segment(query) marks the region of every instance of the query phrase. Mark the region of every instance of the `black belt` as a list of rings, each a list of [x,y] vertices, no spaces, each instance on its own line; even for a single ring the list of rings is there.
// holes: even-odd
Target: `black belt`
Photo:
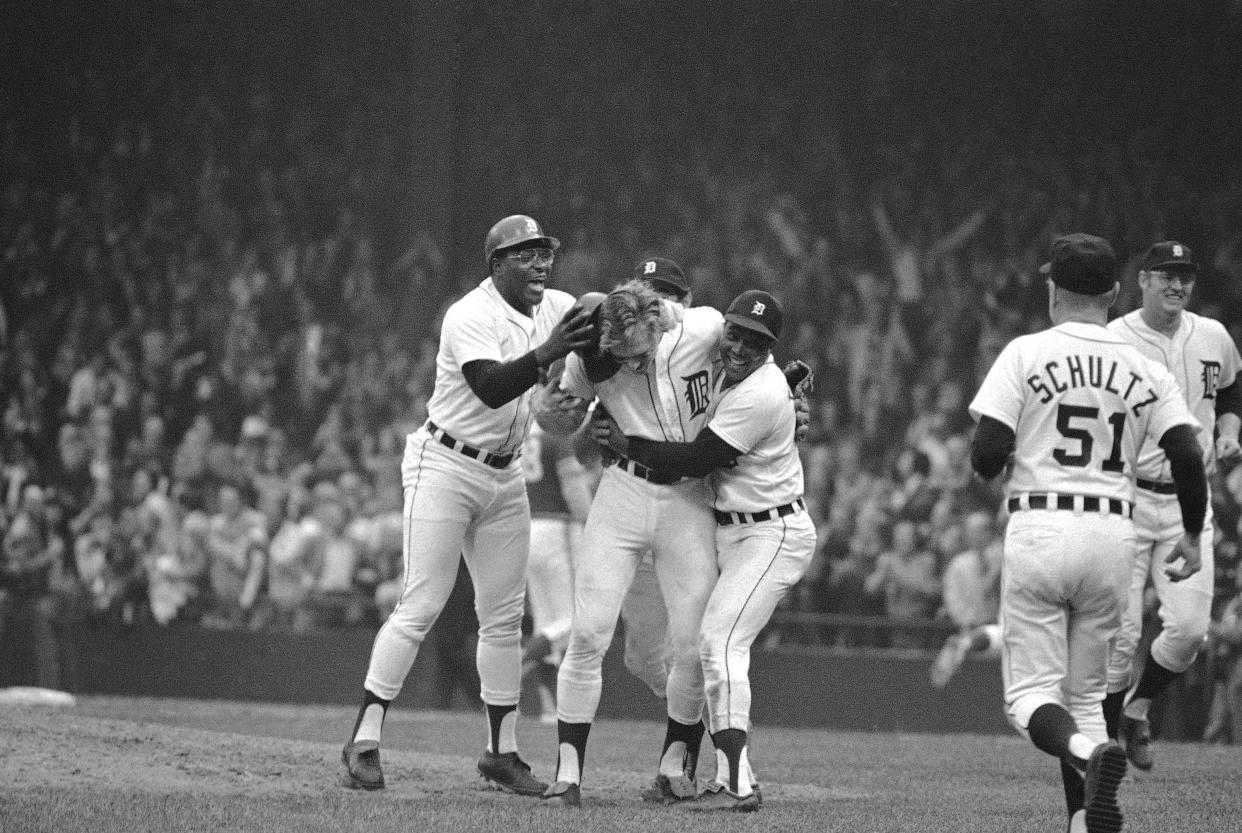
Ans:
[[[740,523],[751,523],[775,519],[786,516],[805,509],[804,499],[799,498],[791,503],[754,513],[732,512],[725,512],[714,510],[715,518],[718,524],[724,526]]]
[[[1030,494],[1027,498],[1029,509],[1036,510],[1052,509],[1072,511],[1076,509],[1075,502],[1080,500],[1082,511],[1086,513],[1100,513],[1106,506],[1108,513],[1120,515],[1127,518],[1131,517],[1131,504],[1124,500],[1091,496],[1077,496],[1066,494],[1056,494],[1055,505],[1049,505],[1049,494]],[[1023,509],[1021,497],[1011,497],[1006,504],[1010,513]]]
[[[1164,495],[1171,495],[1176,494],[1176,488],[1175,484],[1148,480],[1141,478],[1137,478],[1137,484],[1138,488]]]
[[[671,474],[654,470],[628,458],[621,456],[616,460],[616,466],[639,478],[657,485],[670,485],[679,482],[683,479],[680,475]]]
[[[519,455],[515,453],[503,455],[496,454],[473,447],[457,440],[437,426],[432,421],[428,420],[427,427],[433,437],[443,445],[468,457],[475,459],[493,468],[500,469],[505,468]]]

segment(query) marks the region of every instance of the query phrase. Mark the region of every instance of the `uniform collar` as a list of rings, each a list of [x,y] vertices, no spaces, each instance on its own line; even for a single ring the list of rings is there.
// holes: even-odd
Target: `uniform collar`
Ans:
[[[536,305],[531,308],[531,313],[529,317],[517,310],[503,297],[495,286],[492,276],[488,276],[481,282],[479,286],[503,312],[507,319],[528,331],[533,330],[534,322],[541,305]]]

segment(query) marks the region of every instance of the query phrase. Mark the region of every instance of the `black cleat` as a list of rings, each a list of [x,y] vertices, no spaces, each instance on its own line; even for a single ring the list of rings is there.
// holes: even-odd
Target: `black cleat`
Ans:
[[[353,789],[376,790],[385,788],[385,782],[381,767],[378,742],[373,740],[348,742],[343,749],[341,757],[347,773],[345,785]]]
[[[1150,722],[1146,720],[1140,720],[1129,717],[1123,713],[1120,722],[1120,735],[1129,761],[1137,768],[1144,771],[1150,771],[1154,765],[1154,759],[1152,751]]]
[[[1127,769],[1126,751],[1116,742],[1107,742],[1096,747],[1087,762],[1084,789],[1087,833],[1121,833],[1123,818],[1117,800],[1118,789]]]
[[[541,796],[543,800],[541,806],[558,807],[569,807],[576,808],[580,806],[580,786],[575,783],[557,781],[548,788]]]
[[[489,782],[503,790],[526,796],[541,796],[549,786],[545,783],[531,776],[531,768],[519,756],[517,752],[497,753],[485,751],[477,766],[479,773]]]

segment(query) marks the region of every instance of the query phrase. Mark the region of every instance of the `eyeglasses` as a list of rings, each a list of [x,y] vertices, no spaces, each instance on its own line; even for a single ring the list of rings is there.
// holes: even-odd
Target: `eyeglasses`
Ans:
[[[507,258],[513,258],[523,265],[527,266],[538,260],[543,263],[552,263],[556,254],[553,249],[545,247],[534,247],[532,248],[527,248],[504,255]]]
[[[1197,276],[1193,273],[1183,272],[1171,272],[1156,270],[1152,273],[1162,284],[1171,285],[1178,281],[1184,286],[1190,286],[1194,285]]]

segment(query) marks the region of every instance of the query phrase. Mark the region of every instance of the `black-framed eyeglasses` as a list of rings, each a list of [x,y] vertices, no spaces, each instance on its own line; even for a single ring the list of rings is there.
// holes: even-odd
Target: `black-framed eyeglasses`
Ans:
[[[1193,286],[1197,277],[1196,273],[1180,271],[1172,272],[1160,270],[1155,270],[1153,273],[1157,280],[1166,285],[1171,285],[1179,280],[1182,286]]]
[[[504,257],[515,259],[524,266],[532,264],[537,259],[543,263],[552,263],[556,254],[552,248],[544,247],[533,247],[519,250],[519,251],[508,253]]]

